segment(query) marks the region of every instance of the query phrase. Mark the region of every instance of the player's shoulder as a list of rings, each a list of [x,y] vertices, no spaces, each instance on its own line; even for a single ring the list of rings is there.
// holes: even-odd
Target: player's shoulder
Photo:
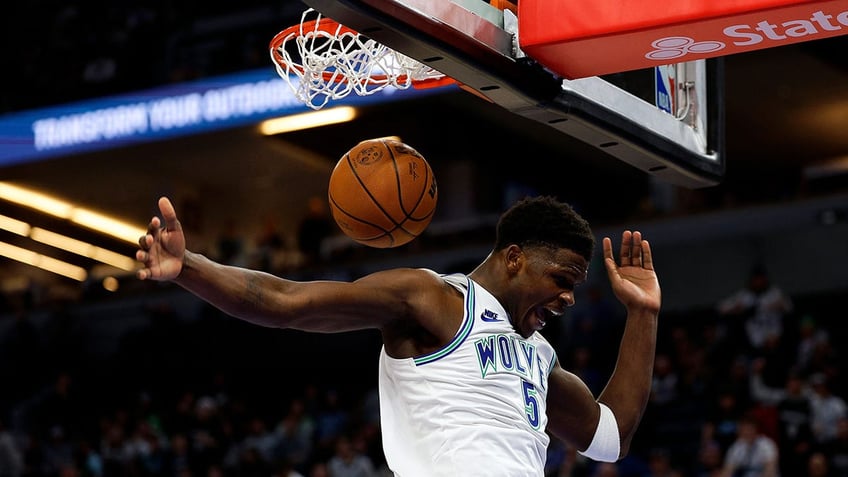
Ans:
[[[398,268],[381,273],[380,280],[384,287],[382,291],[390,293],[393,300],[403,304],[402,312],[397,315],[402,318],[396,322],[407,324],[394,328],[395,332],[407,336],[408,340],[415,341],[420,339],[422,335],[420,331],[410,332],[409,321],[413,321],[441,343],[447,343],[455,334],[462,318],[463,302],[463,295],[452,282],[454,278],[427,268]],[[421,351],[417,345],[417,352]]]
[[[370,281],[376,280],[388,286],[396,288],[408,288],[421,289],[428,286],[439,287],[443,286],[445,282],[442,275],[428,268],[413,268],[393,268],[373,273],[366,278]]]

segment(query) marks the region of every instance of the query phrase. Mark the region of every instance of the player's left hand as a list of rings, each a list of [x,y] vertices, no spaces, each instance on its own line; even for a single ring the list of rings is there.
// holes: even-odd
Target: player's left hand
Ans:
[[[622,234],[622,240],[618,265],[613,254],[612,241],[607,236],[603,240],[604,263],[615,295],[625,306],[630,311],[641,310],[658,314],[661,303],[661,290],[654,267],[652,252],[649,242],[642,238],[641,232],[625,230]]]

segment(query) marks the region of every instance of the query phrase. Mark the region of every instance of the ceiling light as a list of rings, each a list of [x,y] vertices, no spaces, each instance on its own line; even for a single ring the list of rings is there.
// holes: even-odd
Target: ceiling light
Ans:
[[[74,208],[69,218],[72,222],[125,241],[130,243],[137,244],[140,237],[145,233],[145,229],[126,223],[93,211],[81,208]]]
[[[5,182],[0,182],[0,198],[56,216],[65,219],[69,218],[73,206],[69,203],[50,196]]]
[[[9,217],[0,214],[0,229],[5,230],[24,237],[28,236],[31,228],[29,224],[25,222]]]
[[[0,242],[0,256],[4,256],[11,259],[55,273],[81,282],[85,280],[87,276],[87,272],[82,268],[66,262],[56,259],[19,247],[4,242]]]
[[[133,271],[137,264],[132,258],[115,252],[38,227],[31,227],[28,223],[2,215],[0,215],[0,229],[8,231],[24,237],[28,237],[36,241],[101,262],[126,271]]]
[[[350,121],[354,119],[357,115],[357,110],[352,107],[347,106],[287,116],[266,120],[260,123],[259,128],[260,132],[264,135],[274,135],[294,131],[318,127]]]
[[[0,198],[23,205],[60,218],[70,220],[75,223],[93,230],[133,244],[137,243],[139,237],[144,234],[145,229],[84,208],[77,207],[70,203],[46,194],[5,182],[0,182]]]
[[[130,271],[135,270],[135,261],[131,258],[94,245],[43,229],[35,227],[31,230],[30,237],[34,240],[67,251],[89,258],[99,261],[123,270]]]
[[[126,271],[134,271],[136,268],[136,262],[133,258],[105,249],[98,247],[92,247],[92,253],[90,258]]]

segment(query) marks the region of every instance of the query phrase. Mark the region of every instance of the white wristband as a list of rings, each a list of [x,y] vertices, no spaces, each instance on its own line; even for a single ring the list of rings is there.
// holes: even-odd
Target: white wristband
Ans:
[[[600,418],[592,442],[586,450],[578,453],[594,460],[602,462],[615,462],[619,459],[620,447],[620,436],[615,416],[609,408],[604,404],[599,402],[600,410]]]

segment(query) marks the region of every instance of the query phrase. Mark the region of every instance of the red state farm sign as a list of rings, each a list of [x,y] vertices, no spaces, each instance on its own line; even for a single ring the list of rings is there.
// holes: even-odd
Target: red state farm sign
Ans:
[[[584,2],[561,0],[522,0],[518,5],[518,35],[520,48],[528,55],[555,73],[568,79],[595,76],[750,51],[848,34],[848,0],[814,1],[783,0],[719,1],[702,0],[681,2],[632,0],[599,0]]]

